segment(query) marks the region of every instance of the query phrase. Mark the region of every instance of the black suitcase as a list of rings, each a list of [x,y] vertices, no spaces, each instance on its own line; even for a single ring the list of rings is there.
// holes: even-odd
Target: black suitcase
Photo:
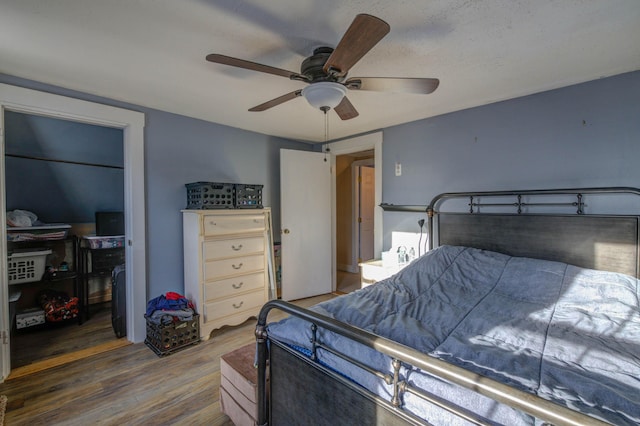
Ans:
[[[125,264],[122,264],[115,267],[112,272],[112,299],[111,303],[112,313],[112,325],[115,333],[118,338],[124,337],[127,333],[126,326],[126,271]]]

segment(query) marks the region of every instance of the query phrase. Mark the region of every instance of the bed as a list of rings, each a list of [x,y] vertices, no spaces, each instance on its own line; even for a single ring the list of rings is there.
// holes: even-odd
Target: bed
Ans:
[[[440,194],[425,209],[428,215],[429,244],[431,249],[396,275],[374,285],[304,310],[278,299],[264,305],[256,327],[259,401],[259,424],[334,424],[493,424],[516,425],[563,424],[640,424],[640,285],[638,281],[638,215],[586,215],[586,196],[597,206],[597,197],[638,197],[640,191],[634,188],[586,188],[573,190],[511,191]],[[280,308],[291,316],[275,323],[266,323],[269,311]],[[443,204],[463,201],[467,212],[446,212]],[[538,213],[534,210],[569,210],[573,213]]]

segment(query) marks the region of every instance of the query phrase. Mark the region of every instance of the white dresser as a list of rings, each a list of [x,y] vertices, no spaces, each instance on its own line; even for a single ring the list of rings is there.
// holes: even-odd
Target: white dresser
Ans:
[[[185,296],[193,302],[200,316],[200,334],[202,339],[208,339],[212,331],[225,325],[238,325],[253,316],[257,316],[262,305],[269,300],[270,288],[274,286],[273,279],[273,253],[272,244],[271,213],[269,208],[264,209],[230,210],[183,210],[184,267],[185,289]]]

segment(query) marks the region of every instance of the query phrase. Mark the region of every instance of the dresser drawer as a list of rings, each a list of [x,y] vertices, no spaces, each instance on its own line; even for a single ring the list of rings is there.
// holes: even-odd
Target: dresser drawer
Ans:
[[[265,276],[264,272],[260,272],[231,278],[208,282],[204,285],[204,300],[209,301],[213,299],[217,299],[248,291],[260,289],[264,289],[265,285]]]
[[[266,228],[264,215],[255,214],[257,215],[237,215],[233,216],[213,215],[207,215],[203,217],[204,236],[221,235],[240,233],[263,232]]]
[[[249,293],[213,302],[205,303],[204,308],[204,318],[205,322],[242,312],[249,311],[256,311],[254,312],[249,312],[248,316],[257,315],[261,307],[266,301],[264,290],[262,289]]]
[[[265,242],[263,237],[249,237],[245,238],[229,239],[213,241],[207,241],[203,243],[203,260],[210,260],[240,256],[248,254],[263,253],[265,249]]]
[[[235,258],[218,260],[213,260],[205,262],[204,271],[205,276],[204,277],[205,281],[214,280],[220,278],[264,270],[265,266],[264,255],[260,254],[258,255],[244,256]]]

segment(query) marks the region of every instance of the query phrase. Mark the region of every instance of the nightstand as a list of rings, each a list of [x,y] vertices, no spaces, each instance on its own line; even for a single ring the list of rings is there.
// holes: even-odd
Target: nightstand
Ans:
[[[372,260],[360,263],[361,281],[361,289],[391,276],[400,271],[405,265],[400,266],[396,264],[391,266],[383,266],[383,261],[378,259],[379,260]]]

